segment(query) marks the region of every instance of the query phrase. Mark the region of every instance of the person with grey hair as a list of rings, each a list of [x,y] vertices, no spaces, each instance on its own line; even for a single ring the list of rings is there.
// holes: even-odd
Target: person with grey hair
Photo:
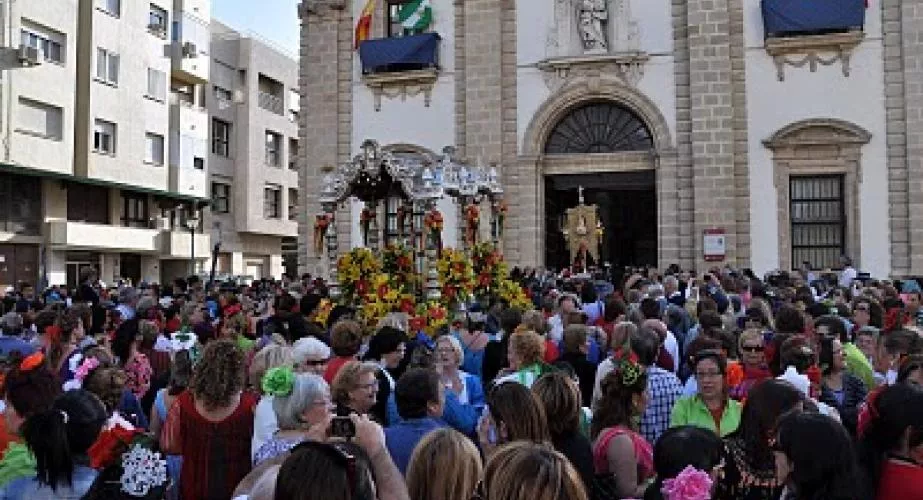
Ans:
[[[331,356],[331,350],[329,346],[315,337],[306,337],[297,340],[292,348],[291,359],[295,371],[311,373],[322,377],[325,372]]]
[[[18,313],[10,312],[0,318],[0,358],[8,358],[12,353],[17,352],[23,357],[33,354],[36,347],[22,339],[23,327],[23,319]]]
[[[286,453],[303,441],[313,436],[309,434],[313,428],[315,432],[319,429],[325,430],[334,408],[329,387],[322,377],[309,373],[298,373],[290,383],[281,384],[272,395],[272,406],[279,429],[270,436],[253,436],[253,465],[258,466],[264,461]],[[280,368],[278,373],[268,372],[267,377],[279,376],[283,371],[288,370],[287,375],[292,375],[290,369]],[[258,437],[266,438],[258,441]]]
[[[120,314],[123,321],[134,319],[136,313],[136,309],[139,299],[139,293],[134,287],[128,286],[118,289],[118,305],[116,309]]]

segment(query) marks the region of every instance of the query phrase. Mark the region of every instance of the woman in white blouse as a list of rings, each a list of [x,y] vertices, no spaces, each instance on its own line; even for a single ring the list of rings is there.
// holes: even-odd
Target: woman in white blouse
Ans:
[[[441,379],[447,391],[452,391],[457,397],[460,403],[472,405],[479,413],[485,404],[484,391],[479,377],[460,370],[464,357],[463,350],[458,340],[450,335],[439,337],[436,341],[436,359],[441,375]]]

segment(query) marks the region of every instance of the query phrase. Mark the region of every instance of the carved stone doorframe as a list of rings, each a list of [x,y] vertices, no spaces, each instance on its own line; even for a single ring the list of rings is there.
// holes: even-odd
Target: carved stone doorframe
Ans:
[[[853,260],[856,266],[861,266],[861,253],[859,188],[862,181],[861,148],[871,140],[871,133],[852,123],[834,119],[808,119],[786,126],[764,141],[764,145],[773,151],[773,180],[777,195],[779,236],[778,242],[779,268],[785,270],[792,269],[790,201],[790,180],[792,176],[809,175],[844,175],[844,207],[846,231],[845,251]]]

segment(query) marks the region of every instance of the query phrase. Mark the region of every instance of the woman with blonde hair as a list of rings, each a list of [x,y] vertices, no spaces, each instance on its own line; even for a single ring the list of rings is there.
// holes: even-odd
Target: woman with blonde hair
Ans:
[[[547,445],[524,441],[507,444],[496,451],[489,459],[485,467],[483,480],[472,498],[481,499],[525,500],[588,500],[588,495],[576,470],[564,456]]]
[[[352,361],[342,366],[331,384],[331,391],[333,402],[339,407],[345,407],[361,415],[369,413],[377,400],[378,386],[379,382],[376,376],[379,367],[376,363]]]
[[[452,429],[446,428],[431,432],[423,438],[413,451],[408,468],[406,480],[410,498],[434,500],[468,500],[472,498],[483,469],[481,458],[477,448],[467,437]]]
[[[545,343],[541,336],[532,331],[516,331],[510,337],[507,353],[509,365],[505,375],[494,381],[498,385],[507,382],[517,382],[529,388],[542,375],[552,370],[550,366],[544,363]]]

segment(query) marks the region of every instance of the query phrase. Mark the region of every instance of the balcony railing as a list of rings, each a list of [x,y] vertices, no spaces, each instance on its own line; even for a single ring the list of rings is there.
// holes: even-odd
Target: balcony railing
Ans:
[[[260,91],[258,97],[258,103],[259,107],[266,110],[279,115],[284,115],[284,99],[280,96],[274,95],[264,91]]]
[[[866,6],[865,0],[762,0],[762,11],[766,37],[784,37],[823,34],[834,32],[861,31],[864,25]]]

